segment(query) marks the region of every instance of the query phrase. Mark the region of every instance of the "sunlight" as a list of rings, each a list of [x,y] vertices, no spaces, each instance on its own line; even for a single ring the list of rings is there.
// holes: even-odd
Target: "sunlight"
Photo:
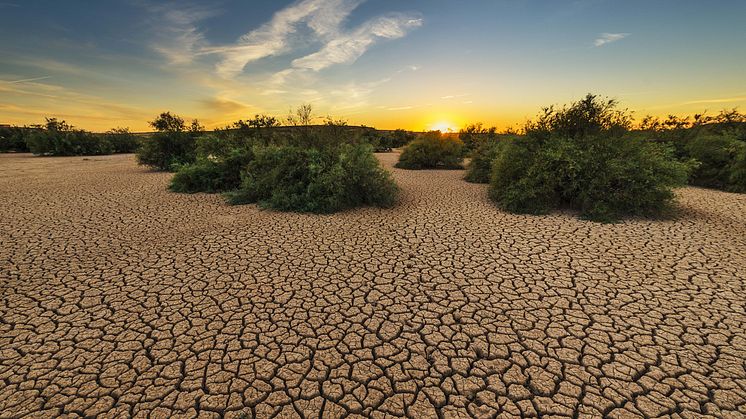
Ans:
[[[455,132],[458,130],[454,125],[449,122],[445,121],[441,121],[431,125],[428,129],[429,130],[435,130],[443,132],[441,133]]]

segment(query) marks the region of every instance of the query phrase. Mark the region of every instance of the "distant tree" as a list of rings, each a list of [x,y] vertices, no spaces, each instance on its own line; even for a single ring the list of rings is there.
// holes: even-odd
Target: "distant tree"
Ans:
[[[256,114],[253,119],[250,119],[246,121],[240,120],[234,123],[233,127],[237,129],[241,129],[258,128],[256,129],[274,127],[279,125],[279,121],[273,116],[262,114]]]
[[[204,131],[205,127],[199,123],[198,119],[193,119],[190,125],[189,130],[189,131],[194,132],[200,132]]]
[[[66,121],[62,120],[61,121],[56,118],[46,118],[45,128],[49,131],[62,132],[67,132],[73,129],[72,125],[66,123]]]
[[[157,131],[162,132],[181,132],[186,130],[185,120],[177,115],[167,112],[163,112],[154,120],[149,122],[149,125]]]
[[[287,118],[288,124],[295,126],[306,126],[310,125],[313,118],[312,104],[304,104],[293,110],[291,109]]]

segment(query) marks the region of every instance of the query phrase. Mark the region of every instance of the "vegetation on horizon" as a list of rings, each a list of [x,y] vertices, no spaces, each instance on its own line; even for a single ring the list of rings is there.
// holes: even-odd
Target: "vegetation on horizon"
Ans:
[[[28,127],[6,127],[0,128],[0,152],[30,152],[36,155],[45,156],[61,156],[98,155],[135,152],[140,144],[139,139],[126,128],[115,128],[105,133],[94,133],[75,128],[65,121],[54,118],[46,118],[45,124]]]
[[[462,165],[464,149],[464,145],[460,139],[453,135],[445,135],[438,131],[430,131],[420,135],[413,141],[408,144],[403,150],[396,165],[397,168],[416,170],[429,169],[461,169]]]

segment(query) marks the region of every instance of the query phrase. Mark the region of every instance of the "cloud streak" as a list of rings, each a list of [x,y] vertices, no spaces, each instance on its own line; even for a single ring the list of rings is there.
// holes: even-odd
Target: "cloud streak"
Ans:
[[[156,25],[158,29],[157,39],[150,45],[154,50],[166,57],[170,64],[189,64],[208,44],[204,35],[197,26],[198,22],[218,14],[218,12],[195,8],[183,7],[176,8],[168,4],[163,6],[153,6],[149,9],[160,17]]]
[[[10,84],[17,84],[30,82],[49,79],[52,77],[50,76],[43,76],[41,77],[29,78],[17,80],[7,81],[2,81],[2,82]]]
[[[616,42],[629,36],[629,33],[602,33],[594,42],[594,47],[600,47],[610,43]]]
[[[291,65],[293,69],[318,71],[335,64],[352,63],[367,51],[373,44],[382,39],[395,39],[405,36],[408,30],[421,25],[423,20],[418,17],[404,14],[391,14],[374,18],[351,30],[345,30],[341,27],[348,17],[364,0],[301,0],[275,13],[271,20],[258,28],[240,37],[235,44],[219,47],[204,48],[201,54],[218,54],[223,58],[216,64],[216,71],[222,77],[231,78],[240,74],[249,63],[268,57],[287,53],[293,50],[293,36],[305,25],[313,35],[312,41],[320,42],[324,45],[319,51],[293,60]]]
[[[331,40],[318,52],[297,59],[292,62],[293,67],[318,71],[335,64],[348,64],[354,62],[361,56],[376,42],[381,39],[393,39],[400,38],[406,35],[407,31],[422,25],[422,19],[400,14],[391,14],[391,15],[375,18],[363,24],[352,32],[345,34],[341,34]]]

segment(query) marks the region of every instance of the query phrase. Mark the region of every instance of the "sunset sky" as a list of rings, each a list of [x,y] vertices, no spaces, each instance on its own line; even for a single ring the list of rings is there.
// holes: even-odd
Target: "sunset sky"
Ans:
[[[157,113],[168,110],[190,118],[198,118],[211,129],[261,113],[283,117],[291,106],[312,103],[315,114],[386,129],[458,128],[466,123],[479,121],[504,128],[520,124],[546,105],[571,101],[591,92],[615,98],[638,115],[688,114],[737,107],[746,111],[746,1],[483,0],[303,0],[294,2],[246,0],[200,1],[113,0],[89,1],[0,0],[0,123],[33,124],[55,115],[83,129],[104,130],[119,126],[142,132]]]

